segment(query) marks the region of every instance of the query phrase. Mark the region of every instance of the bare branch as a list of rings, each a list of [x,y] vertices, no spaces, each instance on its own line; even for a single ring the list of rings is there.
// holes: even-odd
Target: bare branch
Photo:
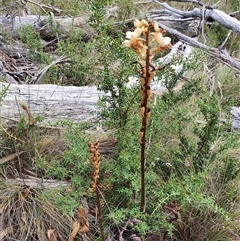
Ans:
[[[240,14],[240,11],[237,11],[229,13],[230,16],[234,17]]]
[[[147,4],[151,4],[152,2],[152,0],[147,0],[149,1],[142,1],[134,3],[136,5]]]
[[[232,34],[232,30],[230,30],[227,35],[223,42],[222,43],[219,47],[219,49],[222,49],[228,40],[231,34]]]
[[[202,12],[201,27],[201,32],[204,42],[205,45],[207,41],[207,40],[204,33],[204,25],[205,19],[206,9],[204,5],[202,8]]]

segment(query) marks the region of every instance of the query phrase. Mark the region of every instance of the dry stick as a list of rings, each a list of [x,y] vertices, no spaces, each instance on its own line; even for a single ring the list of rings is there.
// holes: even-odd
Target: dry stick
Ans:
[[[183,2],[185,2],[197,4],[201,6],[205,5],[198,0],[176,0],[178,1],[174,0],[168,0],[170,1]],[[154,2],[154,1],[153,0],[153,2]]]
[[[228,40],[233,31],[231,30],[230,30],[227,35],[223,42],[221,44],[218,48],[221,49],[223,49],[224,46]]]
[[[150,73],[150,69],[149,71],[150,65],[150,58],[149,39],[150,31],[150,27],[149,25],[145,34],[146,36],[146,45],[148,48],[147,47],[146,58],[146,66],[145,64],[146,69],[145,84],[144,95],[143,100],[144,114],[142,118],[142,126],[141,130],[143,131],[143,134],[140,145],[141,145],[141,203],[140,210],[141,212],[145,212],[146,206],[145,185],[145,164],[146,156],[145,158],[146,137],[147,117],[148,106],[148,102],[147,98],[148,92],[147,83],[149,83]]]

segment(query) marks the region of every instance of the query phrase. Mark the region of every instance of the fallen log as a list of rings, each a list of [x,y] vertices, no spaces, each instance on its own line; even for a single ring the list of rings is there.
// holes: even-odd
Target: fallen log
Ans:
[[[0,90],[7,88],[5,96],[0,103],[0,121],[7,124],[14,124],[20,120],[21,116],[25,115],[27,119],[29,117],[26,112],[22,107],[24,105],[35,120],[41,119],[41,124],[51,125],[58,121],[65,120],[72,121],[75,123],[91,121],[90,122],[97,120],[98,109],[96,105],[99,100],[104,94],[104,92],[99,91],[96,86],[86,86],[82,87],[49,85],[24,85],[12,84],[8,86],[6,83],[0,83]]]
[[[232,107],[231,111],[230,112],[232,116],[232,128],[235,132],[236,131],[240,132],[240,107]]]

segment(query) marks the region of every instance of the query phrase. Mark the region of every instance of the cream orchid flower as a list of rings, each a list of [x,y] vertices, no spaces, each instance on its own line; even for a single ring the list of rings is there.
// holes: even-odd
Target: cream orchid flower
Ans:
[[[140,57],[143,58],[146,56],[146,52],[148,48],[148,47],[144,45],[141,39],[135,39],[137,40],[133,42],[131,46],[131,47],[133,50],[134,51],[138,54],[139,54]]]
[[[127,39],[121,43],[126,47],[129,47],[133,49],[133,51],[135,51],[142,59],[146,55],[147,45],[146,47],[143,43],[145,40],[143,38],[139,38],[144,30],[145,29],[141,28],[137,27],[133,32],[129,31],[126,32],[126,37]]]
[[[154,30],[156,31],[150,34],[154,37],[153,38],[151,42],[152,43],[156,41],[158,44],[158,46],[151,51],[151,53],[153,56],[156,52],[169,49],[172,47],[171,42],[171,38],[169,37],[164,37],[166,31],[163,30],[159,28],[157,23],[155,22],[154,21],[153,26]]]
[[[152,36],[153,34],[153,38],[152,42],[156,41],[160,46],[164,47],[169,45],[169,47],[171,47],[171,43],[169,42],[171,42],[171,38],[169,37],[164,37],[162,33],[160,32],[154,32],[156,33],[151,33]]]
[[[126,47],[131,47],[131,41],[130,40],[126,40],[122,42],[122,46],[123,45]]]
[[[138,38],[140,35],[141,37],[141,35],[143,31],[144,30],[140,28],[136,28],[133,32],[129,31],[126,32],[126,37],[127,39]]]
[[[153,22],[153,24],[152,24],[155,32],[161,32],[162,31],[159,27],[157,23],[158,22]]]
[[[155,41],[163,47],[165,47],[165,46],[170,44],[171,40],[171,38],[169,37],[164,37],[164,36],[166,32],[165,30],[160,29],[156,21],[155,23],[154,21],[153,26],[154,30],[156,31],[150,34],[153,35],[152,43],[153,42]]]
[[[134,27],[137,28],[144,28],[149,26],[146,20],[144,20],[144,19],[140,21],[136,18],[134,20]]]
[[[144,45],[141,38],[135,38],[137,39],[132,39],[123,41],[122,43],[125,47],[129,47],[133,49],[132,50],[138,54],[141,58],[144,58],[146,54],[147,48],[148,47]]]

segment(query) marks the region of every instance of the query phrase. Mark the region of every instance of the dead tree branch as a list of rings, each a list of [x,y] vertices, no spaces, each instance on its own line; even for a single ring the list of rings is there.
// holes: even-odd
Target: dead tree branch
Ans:
[[[227,28],[237,32],[240,33],[240,21],[232,17],[226,13],[220,10],[213,8],[216,6],[209,6],[205,9],[194,8],[193,10],[187,11],[182,11],[174,8],[170,6],[165,2],[163,3],[156,0],[153,0],[153,2],[157,3],[163,7],[164,7],[165,12],[172,15],[173,16],[181,18],[192,18],[190,17],[202,19],[202,11],[205,11],[204,15],[206,20],[211,19],[217,22],[223,26]],[[154,9],[155,13],[157,12]]]

